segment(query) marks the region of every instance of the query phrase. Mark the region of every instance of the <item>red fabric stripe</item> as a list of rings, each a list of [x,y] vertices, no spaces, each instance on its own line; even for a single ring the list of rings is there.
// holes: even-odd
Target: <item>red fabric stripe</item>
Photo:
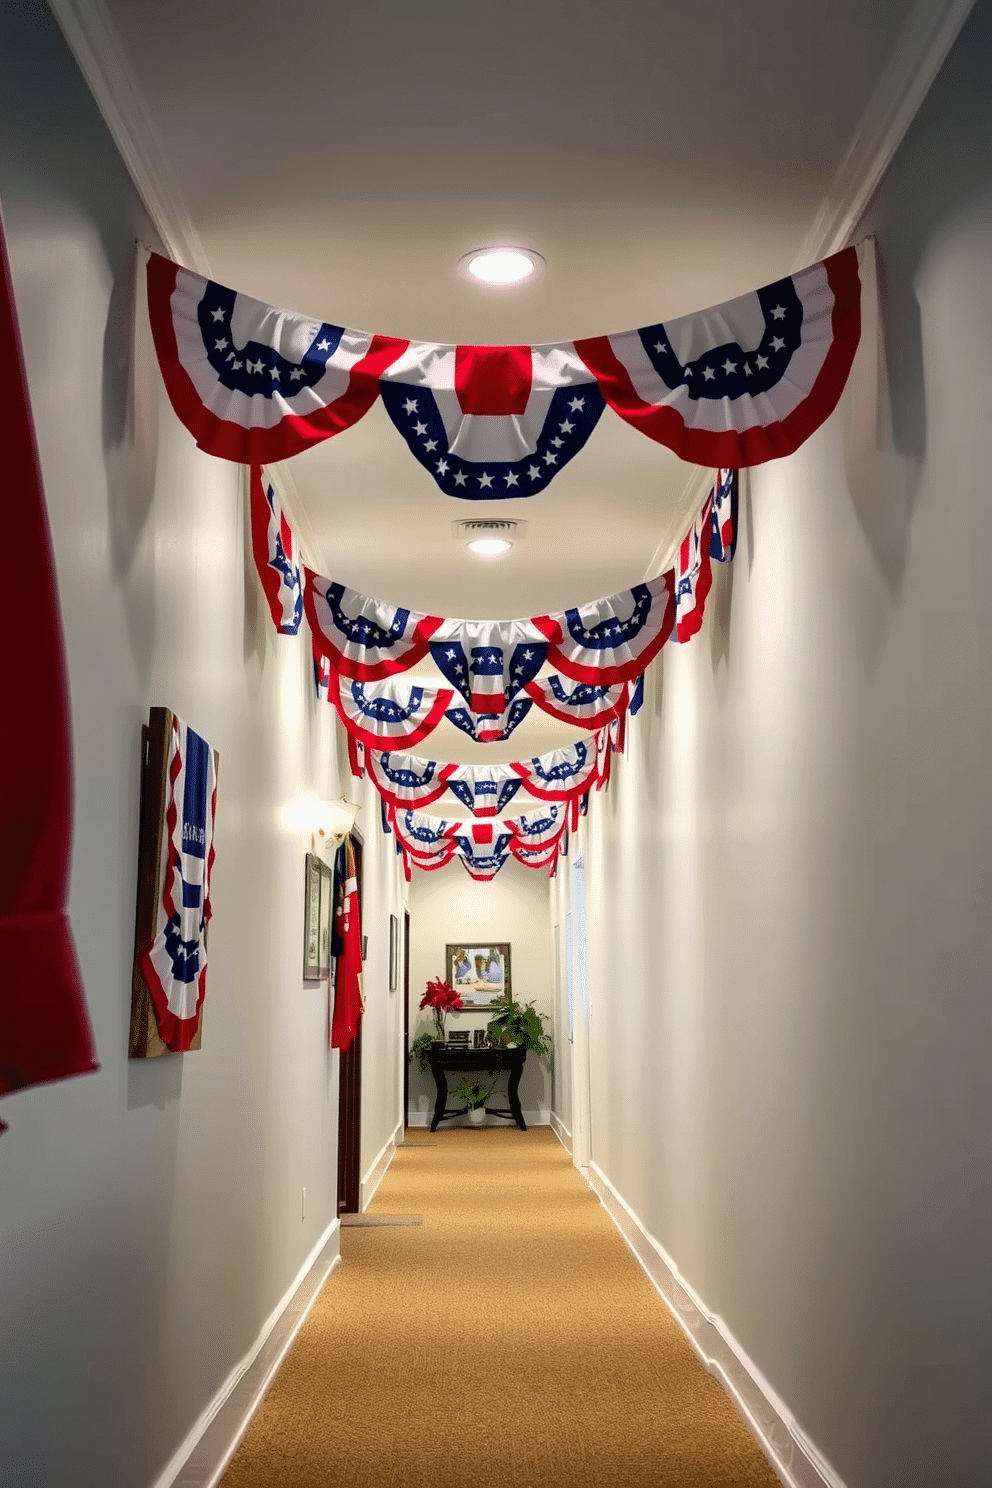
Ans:
[[[279,578],[269,564],[268,530],[271,512],[265,493],[261,465],[253,464],[250,469],[249,490],[252,548],[256,568],[275,628],[280,631],[282,623],[282,607],[279,597]]]
[[[506,416],[523,415],[526,411],[532,383],[532,355],[530,346],[485,346],[457,345],[456,350],[455,389],[461,411],[468,415]]]
[[[856,248],[850,247],[824,260],[828,282],[835,298],[832,314],[833,341],[811,392],[789,416],[768,426],[715,432],[688,427],[677,410],[645,403],[634,388],[629,373],[617,357],[607,337],[585,338],[574,343],[576,351],[595,378],[606,401],[619,415],[645,435],[666,446],[684,461],[712,467],[749,467],[789,455],[799,448],[834,410],[846,383],[860,336],[860,284]]]
[[[559,708],[546,695],[537,682],[532,682],[525,685],[524,691],[545,713],[567,724],[593,732],[614,719],[622,716],[625,712],[629,701],[626,691],[617,704],[598,713],[585,718],[579,716],[565,708]],[[604,682],[596,685],[609,685]]]
[[[709,497],[700,518],[700,567],[697,575],[693,606],[687,615],[677,621],[677,638],[680,643],[687,641],[699,631],[703,622],[706,601],[712,585],[712,567],[709,546],[710,526],[712,507]],[[691,529],[683,545],[688,544],[691,549]]]
[[[166,389],[176,415],[193,436],[198,446],[215,456],[239,463],[271,463],[305,450],[355,424],[379,397],[379,377],[408,346],[409,341],[374,335],[367,353],[351,370],[348,392],[307,417],[288,414],[273,428],[247,428],[235,422],[219,418],[205,406],[179,356],[170,300],[175,288],[178,265],[154,253],[146,266],[150,325]]]
[[[12,559],[6,564],[0,683],[4,704],[0,712],[0,1095],[19,1088],[98,1069],[73,939],[66,912],[73,820],[72,752],[68,693],[55,567],[3,226],[0,215],[0,261],[4,291],[0,297],[0,407],[4,408],[5,546]]]

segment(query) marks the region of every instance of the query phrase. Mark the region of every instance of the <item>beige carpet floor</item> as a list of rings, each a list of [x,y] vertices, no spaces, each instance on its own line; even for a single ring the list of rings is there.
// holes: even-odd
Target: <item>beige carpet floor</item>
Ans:
[[[223,1478],[222,1488],[601,1488],[774,1488],[778,1481],[722,1388],[703,1368],[680,1329],[550,1130],[506,1128],[408,1132],[369,1210],[373,1214],[423,1214],[420,1226],[347,1227],[341,1231],[342,1264],[328,1280]]]

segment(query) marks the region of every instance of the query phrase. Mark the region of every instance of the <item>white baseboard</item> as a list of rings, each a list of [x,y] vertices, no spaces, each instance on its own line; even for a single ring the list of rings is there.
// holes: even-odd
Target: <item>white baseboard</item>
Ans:
[[[268,1318],[249,1352],[229,1375],[155,1481],[151,1488],[216,1488],[274,1376],[328,1276],[340,1262],[340,1224],[336,1217],[327,1227],[287,1291]]]
[[[548,1126],[550,1122],[550,1112],[546,1110],[532,1111],[523,1109],[522,1113],[526,1126]],[[408,1125],[413,1128],[429,1127],[433,1114],[433,1109],[426,1111],[410,1111]],[[507,1118],[490,1118],[485,1121],[485,1127],[490,1128],[499,1126],[512,1127],[514,1122]],[[452,1122],[445,1122],[438,1130],[443,1130],[451,1126]],[[467,1118],[461,1118],[457,1125],[468,1125]]]
[[[364,1213],[383,1178],[395,1154],[397,1144],[402,1141],[403,1126],[399,1124],[374,1161],[365,1177],[361,1180],[360,1191],[360,1210]]]
[[[553,1110],[550,1114],[550,1124],[556,1136],[568,1153],[572,1155],[572,1138],[571,1133],[564,1125]]]
[[[708,1371],[717,1376],[740,1409],[767,1458],[786,1488],[844,1488],[843,1482],[810,1441],[783,1402],[719,1317],[710,1313],[681,1274],[670,1256],[648,1231],[595,1163],[588,1168],[588,1180],[648,1277],[683,1328]]]

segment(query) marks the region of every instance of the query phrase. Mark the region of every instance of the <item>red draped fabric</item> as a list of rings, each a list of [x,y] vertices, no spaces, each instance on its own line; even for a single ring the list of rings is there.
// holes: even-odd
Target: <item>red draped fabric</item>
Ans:
[[[49,528],[1,216],[0,253],[3,283],[0,298],[0,406],[4,411],[5,490],[4,519],[7,561],[2,602],[5,623],[0,628],[0,888],[0,1093],[96,1069],[93,1042],[73,940],[66,912],[73,816],[70,719],[61,623]]]

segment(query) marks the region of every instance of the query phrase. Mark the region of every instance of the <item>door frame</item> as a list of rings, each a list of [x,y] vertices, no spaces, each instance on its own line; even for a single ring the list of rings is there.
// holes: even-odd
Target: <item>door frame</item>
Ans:
[[[361,1208],[361,1107],[362,1041],[363,1020],[359,1019],[358,1030],[352,1043],[339,1057],[337,1213],[359,1213]],[[360,925],[364,926],[363,865],[363,841],[360,833],[354,829],[350,836],[356,860],[356,874]]]

